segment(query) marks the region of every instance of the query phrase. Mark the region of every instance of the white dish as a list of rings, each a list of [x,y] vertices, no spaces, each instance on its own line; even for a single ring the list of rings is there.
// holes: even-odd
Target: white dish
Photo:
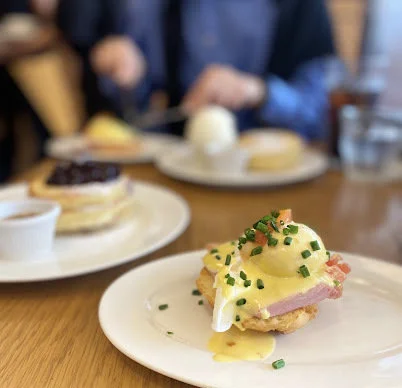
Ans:
[[[338,300],[328,300],[321,303],[319,316],[304,328],[290,335],[278,335],[275,352],[265,362],[246,362],[220,363],[213,361],[212,354],[205,348],[211,333],[211,310],[205,301],[203,306],[197,305],[200,298],[191,294],[202,265],[201,258],[205,251],[197,251],[162,259],[134,269],[117,279],[105,292],[100,302],[99,317],[102,329],[114,346],[130,358],[155,371],[184,382],[202,387],[229,388],[260,387],[279,387],[283,388],[304,387],[314,388],[363,387],[377,388],[390,387],[401,387],[402,377],[402,267],[350,254],[343,254],[344,259],[352,265],[352,272],[345,284],[344,297]],[[287,364],[284,369],[272,370],[271,363],[278,358],[284,358]],[[167,310],[159,311],[158,306],[165,303],[170,306]],[[174,335],[168,335],[166,331],[172,331]]]
[[[117,226],[96,233],[56,237],[52,253],[35,261],[23,262],[0,261],[0,282],[25,282],[47,280],[70,277],[94,272],[113,267],[144,256],[166,245],[176,239],[188,226],[190,219],[190,213],[187,203],[179,196],[173,192],[161,187],[140,181],[134,181],[134,194],[137,199],[136,205],[138,211],[129,219]],[[14,200],[27,198],[27,185],[17,185],[0,190],[0,200]]]
[[[54,202],[36,199],[24,199],[26,200],[0,201],[0,260],[30,260],[36,256],[41,255],[46,255],[51,251],[55,235],[56,223],[61,210],[60,205]],[[9,219],[9,217],[21,216],[24,215],[29,215],[29,217],[17,218]]]
[[[200,164],[191,148],[187,145],[183,145],[171,147],[170,152],[162,154],[157,160],[157,166],[160,171],[173,178],[193,183],[213,186],[236,187],[259,187],[276,186],[295,183],[315,178],[324,173],[328,167],[328,161],[323,153],[308,148],[304,153],[301,163],[293,169],[286,170],[278,172],[237,172],[231,173],[207,170]]]
[[[181,142],[181,139],[177,136],[161,134],[147,134],[142,137],[143,142],[141,150],[131,156],[123,156],[116,152],[116,155],[105,157],[93,156],[86,145],[87,144],[85,138],[81,136],[77,136],[51,139],[46,143],[46,154],[51,157],[64,160],[72,160],[89,159],[102,162],[123,163],[144,163],[153,161],[156,156],[164,153],[167,147]]]

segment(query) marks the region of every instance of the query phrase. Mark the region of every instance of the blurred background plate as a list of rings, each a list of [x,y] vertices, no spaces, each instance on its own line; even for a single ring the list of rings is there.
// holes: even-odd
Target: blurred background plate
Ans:
[[[168,244],[180,236],[187,227],[190,220],[190,213],[187,203],[179,196],[173,192],[164,188],[144,182],[134,181],[134,193],[136,200],[136,210],[132,216],[120,224],[98,232],[68,235],[56,237],[53,252],[48,258],[29,262],[23,261],[13,262],[0,259],[0,283],[40,281],[71,277],[95,272],[116,266],[147,255]],[[27,185],[17,185],[0,190],[0,200],[25,198],[27,194]],[[158,217],[161,213],[164,217]],[[154,222],[157,217],[158,222]]]
[[[296,183],[312,179],[324,174],[328,167],[328,159],[322,152],[312,149],[306,149],[300,163],[295,168],[273,172],[252,172],[248,171],[240,173],[226,173],[210,171],[200,166],[196,159],[192,150],[187,145],[179,145],[171,148],[170,152],[163,153],[157,160],[157,168],[165,174],[173,178],[202,185],[243,188],[250,187],[271,187]]]
[[[96,161],[114,163],[128,163],[128,164],[152,162],[158,155],[162,154],[167,147],[181,142],[181,138],[172,135],[164,134],[147,134],[141,137],[142,145],[142,149],[130,155],[122,155],[117,152],[114,154],[108,153],[108,156],[93,155],[89,149],[85,138],[81,136],[63,137],[55,138],[48,141],[46,145],[46,154],[56,159],[75,161],[75,160],[90,159]]]

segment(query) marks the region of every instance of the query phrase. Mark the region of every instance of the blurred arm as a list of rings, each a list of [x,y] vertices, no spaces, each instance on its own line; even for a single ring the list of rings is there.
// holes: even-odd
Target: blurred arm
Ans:
[[[326,119],[326,115],[328,107],[328,93],[326,89],[324,77],[325,75],[325,59],[315,59],[301,66],[295,73],[291,79],[287,81],[275,75],[270,75],[266,81],[267,99],[260,109],[260,114],[263,121],[286,128],[291,128],[296,130],[302,135],[307,138],[316,138],[322,136],[322,126]]]
[[[273,54],[269,66],[269,72],[266,80],[267,92],[267,98],[260,111],[262,119],[272,124],[285,126],[294,129],[307,138],[322,137],[328,104],[328,93],[325,86],[325,59],[335,53],[330,19],[324,0],[277,0],[279,9],[278,24],[273,50]]]

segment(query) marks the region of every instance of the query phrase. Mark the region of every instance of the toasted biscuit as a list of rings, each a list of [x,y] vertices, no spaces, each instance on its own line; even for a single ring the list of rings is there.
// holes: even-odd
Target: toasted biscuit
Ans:
[[[242,324],[245,329],[250,329],[262,332],[276,331],[288,334],[306,325],[311,320],[315,318],[318,312],[318,305],[310,305],[287,313],[266,319],[254,317],[249,318],[242,321]],[[211,306],[214,307],[215,293],[215,289],[213,288],[214,280],[213,275],[204,267],[201,271],[199,276],[196,282],[198,289],[208,301]]]

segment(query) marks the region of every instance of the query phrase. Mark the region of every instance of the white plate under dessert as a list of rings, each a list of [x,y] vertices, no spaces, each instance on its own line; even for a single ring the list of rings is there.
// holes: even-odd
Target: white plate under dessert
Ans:
[[[96,155],[92,154],[87,144],[87,140],[82,136],[77,136],[61,138],[57,138],[49,140],[46,145],[46,154],[51,157],[63,160],[75,161],[85,159],[89,159],[94,161],[114,163],[143,163],[152,162],[158,155],[162,154],[167,147],[178,143],[182,140],[177,136],[162,134],[148,134],[141,137],[141,148],[129,155],[127,154],[123,155],[117,151],[115,154],[110,153],[106,156]]]
[[[191,295],[202,264],[203,250],[169,257],[134,269],[117,279],[105,292],[100,303],[99,316],[101,327],[114,346],[131,359],[155,371],[178,380],[201,387],[228,388],[261,387],[280,387],[284,388],[303,387],[315,388],[362,387],[378,388],[387,387],[400,387],[402,379],[402,331],[400,325],[402,318],[402,267],[350,254],[342,254],[343,258],[351,264],[353,270],[345,284],[344,295],[341,299],[321,302],[319,316],[306,326],[292,334],[276,336],[276,348],[273,354],[263,361],[242,361],[230,363],[220,363],[213,360],[212,355],[207,349],[207,342],[211,335],[211,310],[206,301],[202,306],[197,302],[203,297]],[[271,365],[273,360],[284,358],[287,364],[284,369],[274,370]],[[168,308],[162,311],[157,307],[168,303]]]
[[[274,172],[254,172],[250,171],[238,172],[230,172],[214,171],[206,169],[198,160],[193,150],[187,144],[171,147],[170,152],[161,154],[157,159],[157,166],[160,171],[173,178],[193,183],[204,185],[228,187],[264,187],[285,185],[309,180],[317,177],[323,174],[328,168],[328,161],[325,155],[318,151],[311,149],[306,149],[299,164],[292,168]]]
[[[12,261],[0,259],[0,282],[24,282],[48,280],[70,277],[94,272],[116,266],[144,256],[166,245],[176,239],[188,226],[190,219],[190,211],[185,200],[173,192],[161,187],[136,180],[134,184],[135,205],[136,209],[130,217],[123,222],[110,228],[97,232],[83,234],[59,236],[55,239],[53,252],[47,257],[28,261]],[[22,184],[6,187],[0,190],[0,200],[14,200],[27,198],[27,185]]]

